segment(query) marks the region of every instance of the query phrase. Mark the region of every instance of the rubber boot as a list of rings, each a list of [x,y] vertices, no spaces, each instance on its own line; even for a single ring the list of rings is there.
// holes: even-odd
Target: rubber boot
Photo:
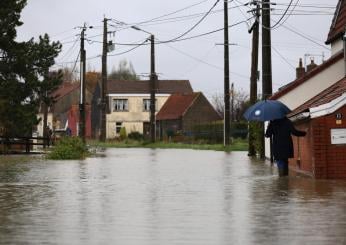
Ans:
[[[289,171],[288,164],[287,167],[286,165],[284,169],[283,167],[283,176],[288,176],[289,175]]]
[[[278,168],[279,177],[281,177],[285,176],[285,172],[284,168]]]

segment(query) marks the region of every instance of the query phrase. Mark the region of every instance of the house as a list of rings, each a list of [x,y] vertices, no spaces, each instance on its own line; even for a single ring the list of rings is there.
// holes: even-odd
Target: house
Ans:
[[[150,109],[150,80],[107,80],[107,94],[109,101],[109,110],[106,119],[107,123],[106,128],[106,135],[107,139],[119,136],[120,130],[123,126],[125,128],[127,133],[134,132],[138,132],[144,135],[149,135]],[[170,95],[176,93],[192,93],[193,91],[190,82],[187,80],[158,80],[156,86],[155,107],[157,112],[161,109]]]
[[[294,143],[295,151],[295,158],[290,159],[290,167],[298,172],[302,172],[317,178],[346,179],[346,78],[343,78],[305,103],[294,110],[289,114],[289,118],[294,122],[296,127],[307,132],[306,136],[301,138],[297,138]]]
[[[156,117],[157,124],[160,138],[171,136],[168,134],[175,134],[180,133],[184,135],[193,135],[194,126],[217,121],[222,119],[220,115],[216,111],[204,95],[200,92],[194,92],[196,93],[184,94],[175,94],[171,95],[158,113]]]
[[[80,86],[79,82],[64,82],[51,94],[55,99],[55,103],[48,109],[47,122],[47,126],[54,131],[60,131],[65,130],[68,126],[71,130],[73,135],[78,135],[79,113],[80,90]],[[90,105],[93,95],[87,87],[86,92],[86,137],[91,137],[91,107]],[[40,109],[40,113],[36,116],[41,119],[37,127],[37,133],[39,136],[43,136],[43,111],[44,110]]]
[[[305,103],[345,77],[345,61],[342,38],[345,32],[346,22],[346,0],[339,0],[328,35],[326,43],[331,45],[331,57],[318,66],[312,62],[305,70],[300,61],[297,69],[296,78],[297,79],[290,83],[271,96],[269,99],[278,100],[284,103],[292,110],[293,110]],[[266,140],[265,150],[265,154],[269,159],[270,153],[270,145],[269,140]]]

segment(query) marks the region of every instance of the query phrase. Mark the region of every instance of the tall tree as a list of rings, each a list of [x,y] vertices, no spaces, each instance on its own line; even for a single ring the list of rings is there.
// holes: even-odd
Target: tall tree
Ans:
[[[139,77],[137,76],[135,71],[131,62],[129,62],[126,60],[121,60],[119,63],[118,68],[113,68],[111,72],[108,77],[109,79],[120,80],[139,80]]]
[[[47,34],[40,36],[37,43],[32,39],[26,42],[17,42],[15,39],[17,35],[16,28],[23,24],[20,20],[20,13],[26,4],[26,0],[1,0],[0,23],[0,123],[1,133],[8,136],[23,135],[30,135],[33,126],[37,123],[36,116],[40,102],[44,100],[43,94],[51,89],[50,86],[55,86],[56,82],[50,81],[49,74],[49,68],[54,64],[54,60],[61,50],[61,44],[58,42],[51,43]]]

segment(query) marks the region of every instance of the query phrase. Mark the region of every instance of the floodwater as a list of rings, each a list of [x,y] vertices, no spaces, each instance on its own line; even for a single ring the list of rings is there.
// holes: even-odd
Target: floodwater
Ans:
[[[108,149],[105,153],[105,157],[91,158],[81,161],[48,161],[36,158],[28,162],[0,163],[0,244],[120,244],[149,245],[184,244],[188,245],[261,244],[346,244],[346,181],[316,181],[306,177],[292,176],[279,179],[275,168],[266,163],[249,159],[245,152],[224,153],[211,151],[142,149]]]

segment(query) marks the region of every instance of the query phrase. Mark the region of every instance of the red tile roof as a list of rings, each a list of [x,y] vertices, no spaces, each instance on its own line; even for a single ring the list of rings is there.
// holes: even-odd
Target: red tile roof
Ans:
[[[150,84],[149,80],[108,80],[107,87],[108,93],[135,93],[139,94],[146,93],[150,93]],[[193,91],[190,82],[187,80],[157,80],[157,88],[156,93],[164,93],[168,94],[179,93],[192,93]]]
[[[271,100],[275,100],[286,94],[294,89],[307,81],[311,78],[318,74],[337,62],[338,61],[343,58],[344,55],[342,50],[336,54],[323,63],[304,75],[304,76],[297,79],[287,85],[282,89],[277,92],[270,97]]]
[[[293,116],[309,110],[309,108],[316,107],[321,105],[326,104],[341,96],[342,94],[346,93],[346,78],[343,78],[343,79],[334,84],[314,97],[291,112],[288,116]]]
[[[171,95],[161,109],[156,116],[156,120],[167,120],[178,119],[185,114],[185,113],[201,93],[199,92],[195,92],[197,93],[183,94],[175,94]]]
[[[339,38],[342,37],[345,32],[346,22],[346,0],[339,0],[336,9],[332,23],[330,29],[326,43],[326,44],[330,44],[330,43]]]

